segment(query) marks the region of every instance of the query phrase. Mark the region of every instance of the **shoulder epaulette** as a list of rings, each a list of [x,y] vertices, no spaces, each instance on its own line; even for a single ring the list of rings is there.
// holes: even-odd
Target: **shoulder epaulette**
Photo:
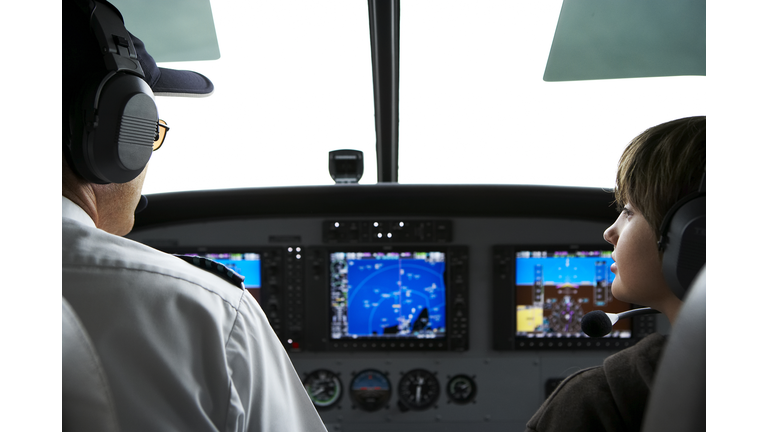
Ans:
[[[244,290],[244,277],[227,267],[221,264],[209,259],[197,256],[175,255],[177,257],[196,267],[200,268],[216,275],[236,286]]]

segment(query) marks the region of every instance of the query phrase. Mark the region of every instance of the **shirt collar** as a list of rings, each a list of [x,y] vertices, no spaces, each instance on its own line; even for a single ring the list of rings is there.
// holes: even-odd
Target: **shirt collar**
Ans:
[[[83,209],[72,201],[62,195],[62,217],[72,219],[80,223],[91,227],[96,228],[94,221],[90,217]]]

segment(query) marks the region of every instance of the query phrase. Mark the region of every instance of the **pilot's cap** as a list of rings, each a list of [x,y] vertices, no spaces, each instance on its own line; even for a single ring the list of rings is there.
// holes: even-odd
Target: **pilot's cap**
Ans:
[[[153,58],[146,50],[143,42],[131,34],[138,58],[145,75],[144,79],[150,86],[156,96],[176,96],[205,97],[211,95],[214,90],[213,84],[208,78],[197,72],[164,68],[158,67]]]
[[[80,7],[77,0],[64,0],[62,14],[62,63],[63,87],[65,100],[68,92],[79,87],[87,77],[91,76],[96,72],[105,70],[98,43],[90,27],[89,17]],[[154,59],[147,51],[144,43],[131,33],[132,39],[139,61],[144,73],[144,78],[156,96],[180,96],[203,97],[211,95],[214,90],[213,83],[206,77],[196,72],[170,69],[158,67]],[[115,6],[104,0],[98,1],[115,10],[122,21],[122,16]],[[79,3],[91,3],[86,1],[79,1]]]

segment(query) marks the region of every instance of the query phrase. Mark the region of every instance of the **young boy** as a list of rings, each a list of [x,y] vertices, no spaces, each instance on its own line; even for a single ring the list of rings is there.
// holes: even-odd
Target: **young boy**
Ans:
[[[612,288],[613,296],[620,300],[656,309],[663,313],[673,325],[682,302],[671,290],[662,273],[662,255],[657,245],[661,233],[661,225],[665,215],[679,199],[698,191],[705,172],[706,158],[706,117],[691,117],[672,121],[650,128],[638,136],[628,145],[620,159],[616,182],[615,197],[621,212],[616,221],[604,233],[604,239],[614,246],[612,270],[616,275]],[[528,422],[526,431],[640,431],[653,377],[665,343],[665,337],[654,333],[633,346],[607,358],[601,366],[580,371],[563,381]]]

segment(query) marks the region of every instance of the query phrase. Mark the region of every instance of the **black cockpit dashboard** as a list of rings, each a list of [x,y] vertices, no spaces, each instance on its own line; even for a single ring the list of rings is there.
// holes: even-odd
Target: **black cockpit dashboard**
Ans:
[[[462,430],[476,425],[485,430],[520,430],[560,380],[579,369],[599,365],[607,355],[626,347],[648,333],[669,328],[662,316],[637,317],[604,338],[590,339],[580,332],[579,318],[594,308],[619,311],[632,307],[610,297],[610,245],[602,240],[602,233],[616,216],[611,191],[593,188],[493,185],[416,185],[380,184],[319,186],[187,192],[150,195],[148,208],[138,216],[131,238],[169,253],[201,255],[218,261],[245,275],[245,287],[258,301],[288,353],[329,430]]]

